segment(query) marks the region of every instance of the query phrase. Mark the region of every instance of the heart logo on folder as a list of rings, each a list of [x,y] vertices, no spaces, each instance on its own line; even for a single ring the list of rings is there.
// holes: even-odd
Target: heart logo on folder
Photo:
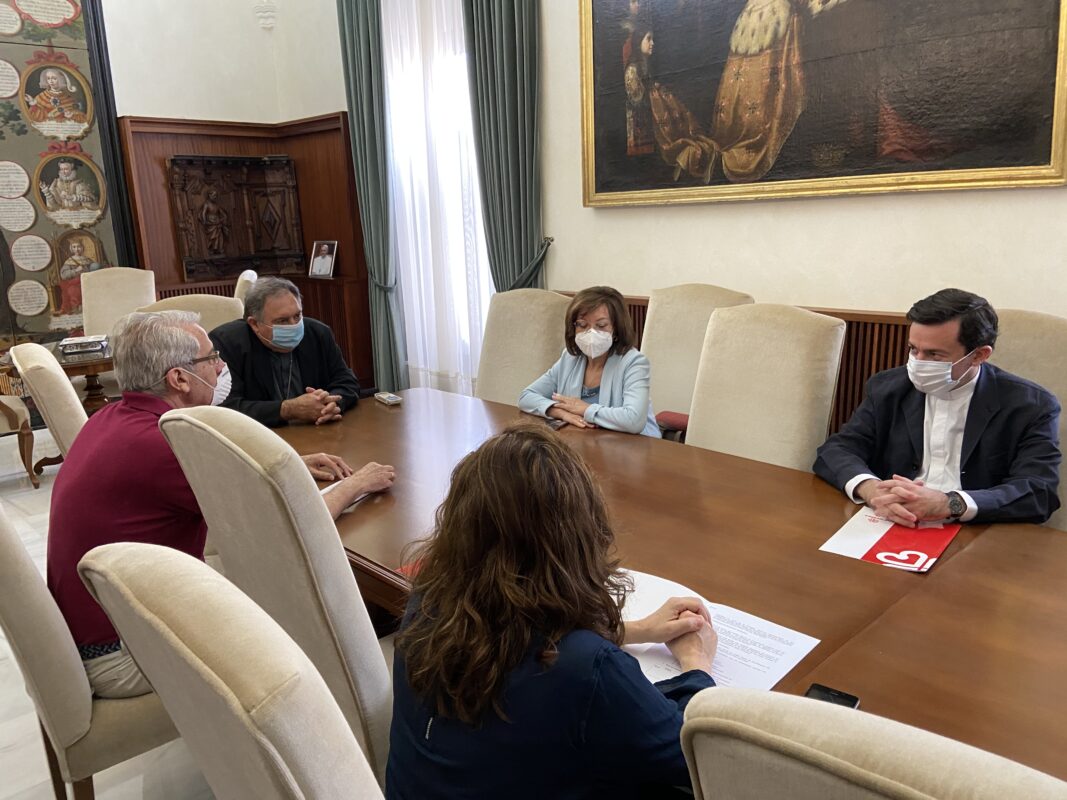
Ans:
[[[876,558],[885,565],[907,570],[920,571],[924,571],[923,568],[927,561],[933,561],[927,555],[921,552],[912,550],[908,550],[898,553],[883,552],[876,554]]]
[[[885,533],[860,559],[907,571],[925,572],[930,569],[958,532],[961,526],[957,523],[935,528],[908,528],[898,525],[892,525]]]

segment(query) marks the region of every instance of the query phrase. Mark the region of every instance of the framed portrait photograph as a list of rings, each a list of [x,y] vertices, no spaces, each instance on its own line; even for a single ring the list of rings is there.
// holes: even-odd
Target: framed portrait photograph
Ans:
[[[337,248],[337,241],[314,241],[309,267],[308,276],[312,278],[332,278]]]
[[[1065,185],[1065,10],[1061,0],[767,0],[581,0],[583,199],[587,207],[927,190]]]

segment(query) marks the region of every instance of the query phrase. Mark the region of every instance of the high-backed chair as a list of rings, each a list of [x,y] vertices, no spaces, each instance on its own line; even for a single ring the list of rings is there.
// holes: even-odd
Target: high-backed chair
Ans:
[[[251,287],[258,279],[258,275],[255,270],[245,269],[239,276],[235,285],[234,294],[234,298],[239,300],[243,303],[248,291]]]
[[[1062,404],[1067,404],[1067,318],[1044,313],[1013,309],[998,310],[1000,333],[990,361],[1008,371],[1039,384],[1054,394]],[[1067,530],[1067,480],[1061,475],[1059,494],[1061,506],[1046,524],[1061,530]],[[1060,415],[1059,436],[1061,451],[1067,444],[1067,410]]]
[[[12,361],[53,437],[62,455],[66,455],[87,419],[87,414],[70,380],[51,351],[36,343],[22,343],[10,349]]]
[[[1029,800],[1066,800],[1067,783],[999,756],[905,724],[822,701],[775,692],[723,687],[701,691],[687,705],[681,737],[696,800],[746,800],[787,797],[791,800]]]
[[[491,299],[480,357],[475,397],[515,406],[522,390],[547,370],[559,357],[564,345],[564,316],[571,299],[558,293],[537,289],[520,289],[495,294]]]
[[[20,456],[29,478],[34,488],[39,488],[39,480],[33,469],[33,453],[34,439],[30,421],[29,411],[24,401],[19,397],[11,395],[0,395],[0,436],[8,435],[13,433],[17,435],[18,445]]]
[[[56,799],[67,800],[65,781],[73,784],[75,800],[92,800],[94,774],[176,738],[177,732],[156,694],[117,700],[94,698],[78,651],[66,623],[41,576],[3,510],[0,507],[0,623],[37,710]]]
[[[662,428],[684,432],[687,427],[696,375],[709,319],[715,308],[754,303],[753,296],[709,284],[684,284],[655,290],[650,293],[641,349],[651,363],[651,394],[655,407],[661,409],[656,418]]]
[[[109,335],[118,319],[127,314],[155,301],[155,276],[152,270],[116,267],[81,273],[83,327],[85,335]]]
[[[157,691],[217,798],[291,799],[382,798],[378,783],[334,698],[307,656],[273,619],[231,583],[198,560],[173,549],[141,543],[121,543],[97,547],[84,556],[78,568],[88,589],[110,616],[134,659]]]
[[[790,306],[771,304],[752,304],[715,309],[709,322],[695,384],[693,401],[686,439],[687,444],[804,471],[810,471],[817,448],[826,437],[838,373],[845,328],[844,321]]]
[[[389,671],[333,521],[311,475],[292,447],[270,430],[241,413],[226,408],[206,406],[168,411],[161,419],[160,428],[173,449],[196,496],[230,580],[251,597],[294,638],[322,674],[379,779],[384,782],[392,699]]]
[[[235,298],[199,293],[166,298],[136,309],[142,311],[180,310],[200,313],[200,325],[207,333],[220,325],[241,318],[243,314],[243,301]]]

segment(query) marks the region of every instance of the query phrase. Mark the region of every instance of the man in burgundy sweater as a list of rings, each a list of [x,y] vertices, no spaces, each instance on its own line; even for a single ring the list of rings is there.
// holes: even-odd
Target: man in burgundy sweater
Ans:
[[[177,460],[158,427],[160,416],[170,409],[212,404],[218,376],[224,365],[194,312],[167,311],[151,313],[134,313],[120,320],[112,336],[113,361],[123,394],[121,401],[109,404],[88,420],[68,453],[56,479],[52,496],[47,559],[47,583],[74,636],[94,692],[101,697],[130,697],[148,693],[152,689],[124,648],[108,617],[87,592],[76,570],[82,556],[97,545],[127,541],[165,545],[202,559],[207,528],[197,502]],[[302,458],[317,480],[341,480],[341,484],[323,498],[334,517],[360,494],[387,489],[395,479],[392,467],[371,463],[354,473],[340,458],[320,453]]]

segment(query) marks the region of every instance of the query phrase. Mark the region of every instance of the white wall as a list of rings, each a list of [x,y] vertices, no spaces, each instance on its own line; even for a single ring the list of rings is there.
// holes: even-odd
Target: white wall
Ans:
[[[279,106],[279,121],[298,119],[347,109],[337,14],[336,0],[279,0],[278,24],[274,35],[282,34],[276,50],[276,71]]]
[[[548,286],[572,290],[595,284],[610,284],[627,294],[647,295],[652,288],[686,282],[708,282],[751,293],[760,301],[875,310],[906,310],[914,300],[950,284],[986,295],[995,306],[1028,308],[1067,316],[1067,235],[1067,189],[1042,189],[947,192],[860,197],[594,209],[581,206],[581,111],[578,2],[543,0],[542,8],[542,134],[544,231],[556,239],[548,254]]]
[[[261,27],[250,0],[104,0],[103,7],[118,115],[128,115],[250,122],[278,122],[346,109],[335,0],[278,0],[275,27],[269,30]]]

